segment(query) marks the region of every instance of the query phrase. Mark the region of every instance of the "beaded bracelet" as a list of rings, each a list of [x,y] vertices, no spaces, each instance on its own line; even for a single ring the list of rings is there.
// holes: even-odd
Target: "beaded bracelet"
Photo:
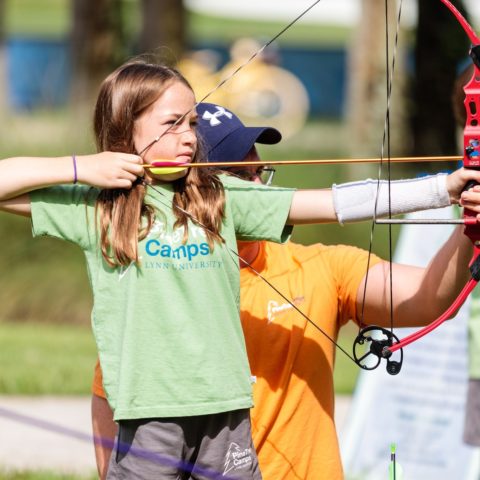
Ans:
[[[78,180],[77,173],[77,168],[76,157],[74,153],[72,156],[73,165],[74,175],[73,184],[76,184]]]

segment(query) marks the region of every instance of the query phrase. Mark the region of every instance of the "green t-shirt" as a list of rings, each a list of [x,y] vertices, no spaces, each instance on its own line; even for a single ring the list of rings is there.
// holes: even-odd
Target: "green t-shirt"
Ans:
[[[105,390],[116,420],[125,419],[201,415],[252,407],[251,378],[239,316],[239,270],[236,243],[236,239],[251,240],[263,239],[281,242],[287,239],[292,229],[285,226],[294,190],[266,187],[222,175],[226,195],[225,217],[221,234],[227,244],[210,249],[203,229],[191,223],[187,242],[183,245],[183,229],[172,229],[175,219],[171,212],[173,190],[170,184],[147,188],[146,202],[154,207],[157,213],[155,223],[148,235],[139,245],[140,267],[134,264],[123,268],[112,268],[102,259],[95,227],[94,208],[97,191],[81,186],[58,186],[31,192],[33,232],[35,236],[48,235],[77,243],[85,253],[93,296],[92,324],[101,362]]]

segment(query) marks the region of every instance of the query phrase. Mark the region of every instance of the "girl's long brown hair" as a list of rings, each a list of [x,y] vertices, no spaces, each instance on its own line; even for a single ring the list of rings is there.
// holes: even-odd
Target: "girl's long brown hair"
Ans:
[[[191,88],[186,79],[176,69],[139,60],[135,60],[120,67],[106,78],[101,86],[94,113],[94,131],[98,151],[115,151],[136,154],[133,137],[135,120],[151,106],[171,84],[178,81]],[[102,190],[97,198],[96,207],[102,255],[108,264],[112,266],[122,265],[126,266],[133,262],[138,263],[138,241],[146,237],[153,223],[155,214],[153,207],[144,203],[146,185],[139,179],[130,190],[118,189]],[[172,208],[176,218],[175,227],[184,227],[184,242],[188,236],[188,221],[189,217],[205,229],[209,245],[213,248],[214,243],[223,241],[220,233],[224,212],[224,192],[222,183],[211,169],[198,168],[190,169],[185,177],[174,182],[174,193]],[[193,161],[203,161],[203,149],[200,143]]]

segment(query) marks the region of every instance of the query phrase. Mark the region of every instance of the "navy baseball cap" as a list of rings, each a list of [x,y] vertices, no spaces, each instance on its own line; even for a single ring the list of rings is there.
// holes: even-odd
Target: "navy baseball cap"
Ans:
[[[268,144],[274,144],[279,143],[282,137],[280,132],[274,128],[270,127],[246,127],[234,113],[223,107],[212,103],[201,103],[197,105],[198,121],[197,132],[203,140],[207,151],[208,161],[215,162],[242,161],[255,143]]]

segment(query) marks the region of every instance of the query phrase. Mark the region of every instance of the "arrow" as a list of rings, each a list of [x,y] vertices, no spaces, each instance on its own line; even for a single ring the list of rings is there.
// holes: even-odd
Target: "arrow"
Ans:
[[[182,163],[171,160],[158,160],[151,163],[142,165],[146,169],[160,168],[203,167],[209,167],[213,168],[224,167],[237,167],[267,165],[310,165],[333,164],[352,164],[357,163],[361,164],[370,163],[381,163],[387,160],[380,158],[348,158],[346,159],[328,159],[306,160],[274,160],[219,162]],[[454,162],[460,161],[464,158],[457,155],[455,156],[439,156],[417,157],[395,157],[388,160],[394,163],[408,163],[431,162]]]

